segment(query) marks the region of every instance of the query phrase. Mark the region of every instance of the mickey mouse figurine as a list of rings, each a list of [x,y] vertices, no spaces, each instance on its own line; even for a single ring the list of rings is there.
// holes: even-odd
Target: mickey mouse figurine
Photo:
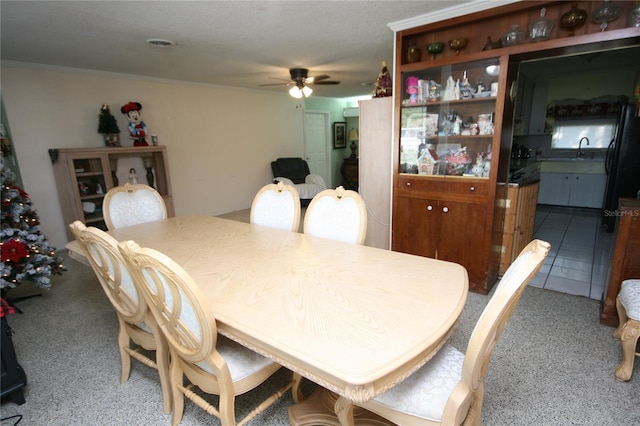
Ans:
[[[130,102],[121,107],[121,112],[126,115],[129,121],[128,130],[129,128],[130,138],[134,141],[133,146],[149,146],[146,141],[147,129],[146,124],[141,119],[141,113],[142,105],[137,102]]]

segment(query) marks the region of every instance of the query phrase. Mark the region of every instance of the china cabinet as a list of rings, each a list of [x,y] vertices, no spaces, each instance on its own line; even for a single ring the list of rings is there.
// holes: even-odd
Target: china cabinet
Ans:
[[[106,230],[102,209],[102,203],[107,191],[112,188],[127,183],[117,178],[118,161],[133,157],[140,158],[146,169],[147,181],[143,178],[144,172],[138,176],[138,183],[146,183],[153,182],[152,186],[157,190],[164,199],[169,217],[173,216],[173,204],[169,176],[166,150],[165,146],[149,146],[147,147],[116,147],[65,149],[52,149],[50,152],[64,220],[65,224],[70,224],[76,220],[80,220],[88,226],[93,226]],[[70,241],[74,238],[67,226],[67,234]]]
[[[468,271],[471,288],[482,293],[488,291],[489,274],[498,275],[499,256],[491,253],[491,243],[494,208],[495,185],[500,151],[500,130],[505,99],[507,63],[497,56],[474,61],[451,63],[402,72],[400,76],[403,96],[399,106],[400,117],[397,174],[395,181],[393,225],[393,250],[462,263]],[[413,97],[411,86],[417,81],[418,93]],[[500,84],[498,78],[503,67],[504,82]],[[493,94],[489,89],[494,82]]]
[[[610,22],[605,32],[596,24],[586,21],[584,25],[567,30],[558,24],[561,17],[572,10],[573,4],[590,15],[598,6],[587,1],[570,2],[528,1],[514,3],[412,28],[396,29],[396,51],[394,89],[392,249],[460,263],[468,270],[471,290],[487,294],[500,274],[500,254],[505,251],[503,239],[511,147],[514,131],[514,102],[518,95],[518,67],[520,62],[573,54],[633,46],[640,44],[640,28],[627,28],[622,19]],[[543,36],[531,41],[527,34],[506,46],[487,41],[498,39],[515,28],[528,29],[531,24],[541,20],[541,8],[545,8],[544,18],[556,24]],[[419,61],[414,54],[409,61],[405,53],[410,45],[424,48]],[[527,132],[544,133],[542,114],[539,123],[527,123]],[[438,55],[429,54],[430,47],[441,42],[446,46]],[[466,40],[464,46],[451,47],[450,40]],[[633,5],[621,4],[624,15]]]

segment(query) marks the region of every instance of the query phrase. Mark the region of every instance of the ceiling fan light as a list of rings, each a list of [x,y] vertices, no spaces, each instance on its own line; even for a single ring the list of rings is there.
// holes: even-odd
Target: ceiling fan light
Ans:
[[[289,91],[290,96],[294,97],[295,98],[302,98],[303,94],[303,93],[297,86],[293,86]]]
[[[305,97],[309,97],[312,93],[313,91],[310,87],[306,86],[304,86],[301,90]]]

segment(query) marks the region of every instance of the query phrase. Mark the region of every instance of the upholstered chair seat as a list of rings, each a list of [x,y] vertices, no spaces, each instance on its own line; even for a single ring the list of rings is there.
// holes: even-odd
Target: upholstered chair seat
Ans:
[[[635,356],[640,356],[640,353],[636,353],[637,342],[640,337],[640,279],[629,279],[622,282],[620,291],[617,297],[616,302],[619,319],[619,326],[614,332],[614,338],[620,340],[623,352],[623,359],[616,369],[615,374],[616,379],[620,381],[626,381],[630,380],[633,373]]]
[[[464,354],[447,343],[425,366],[396,386],[375,398],[374,401],[384,406],[398,410],[419,418],[441,423],[446,404],[454,390],[461,380]]]

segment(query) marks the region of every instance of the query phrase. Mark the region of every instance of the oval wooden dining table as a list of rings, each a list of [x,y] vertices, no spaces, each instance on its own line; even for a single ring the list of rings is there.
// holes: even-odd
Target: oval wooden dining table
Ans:
[[[151,222],[109,231],[118,241],[133,240],[142,246],[157,250],[172,258],[188,272],[202,289],[217,320],[219,332],[315,382],[326,390],[290,408],[291,424],[339,424],[326,398],[334,394],[353,402],[362,402],[373,398],[403,380],[429,360],[448,338],[465,305],[468,291],[467,271],[459,264],[364,246],[345,243],[205,215],[192,215]],[[82,252],[76,242],[69,242],[70,257],[82,258]],[[372,424],[372,420],[359,419],[356,411],[356,422]]]

